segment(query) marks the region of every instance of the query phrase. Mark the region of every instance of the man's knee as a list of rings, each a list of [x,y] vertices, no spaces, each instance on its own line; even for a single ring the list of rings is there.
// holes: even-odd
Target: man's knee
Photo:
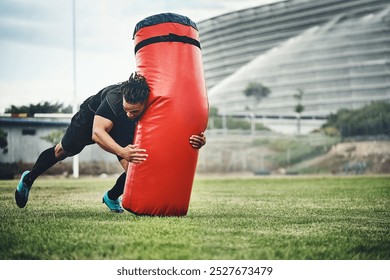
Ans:
[[[62,160],[70,156],[72,156],[72,154],[65,151],[62,146],[60,142],[59,144],[56,145],[54,149],[55,155],[55,156],[58,160]]]

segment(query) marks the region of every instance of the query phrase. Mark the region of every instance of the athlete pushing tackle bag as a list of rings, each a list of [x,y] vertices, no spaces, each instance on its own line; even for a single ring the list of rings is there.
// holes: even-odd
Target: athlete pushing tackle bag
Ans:
[[[191,147],[188,143],[188,138],[192,135],[201,133],[206,129],[208,116],[208,105],[198,31],[195,23],[187,17],[171,13],[164,13],[145,18],[136,25],[134,32],[135,52],[137,71],[145,77],[151,90],[147,104],[147,108],[137,125],[133,143],[146,150],[149,156],[147,161],[138,165],[129,163],[122,202],[122,206],[128,211],[141,215],[182,216],[187,214],[198,155],[198,150]]]

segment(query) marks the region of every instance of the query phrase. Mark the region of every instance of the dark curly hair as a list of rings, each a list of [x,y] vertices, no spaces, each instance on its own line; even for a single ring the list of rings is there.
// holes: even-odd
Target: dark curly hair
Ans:
[[[145,102],[148,98],[149,97],[150,89],[146,81],[145,77],[135,72],[136,73],[132,73],[128,80],[124,82],[123,83],[121,87],[121,91],[123,95],[126,102],[133,104],[141,103]]]

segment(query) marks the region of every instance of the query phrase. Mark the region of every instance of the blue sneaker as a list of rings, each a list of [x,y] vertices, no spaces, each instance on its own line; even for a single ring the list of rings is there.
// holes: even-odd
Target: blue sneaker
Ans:
[[[30,171],[24,171],[22,175],[20,180],[17,186],[15,193],[15,199],[16,203],[19,208],[24,208],[27,203],[30,190],[27,185],[23,182],[24,178]]]
[[[113,212],[120,213],[124,212],[124,211],[120,204],[120,199],[114,200],[109,199],[108,194],[108,192],[106,192],[103,197],[102,202],[102,203],[106,204],[107,207]]]

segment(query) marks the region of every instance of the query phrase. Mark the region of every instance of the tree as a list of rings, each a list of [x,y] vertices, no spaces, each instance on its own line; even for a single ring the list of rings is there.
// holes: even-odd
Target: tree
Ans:
[[[62,130],[53,130],[47,135],[43,137],[40,138],[49,142],[54,145],[59,144],[64,134],[64,131]]]
[[[301,114],[304,110],[304,106],[302,104],[301,105],[302,99],[304,92],[302,89],[297,89],[297,94],[294,95],[294,97],[298,102],[298,103],[295,107],[295,111],[297,114],[297,134],[300,135],[301,125]]]
[[[251,124],[252,135],[256,134],[255,133],[255,128],[256,112],[258,105],[262,99],[268,96],[271,92],[269,88],[265,86],[260,83],[249,83],[245,90],[244,91],[245,96],[247,97],[251,97],[253,98],[252,111],[252,126]]]
[[[329,116],[326,123],[321,127],[325,130],[332,128],[337,128],[341,137],[349,137],[371,135],[381,135],[390,136],[390,103],[383,101],[377,101],[355,110],[345,109],[341,109]]]
[[[71,113],[73,108],[69,105],[65,107],[63,103],[58,103],[52,104],[48,102],[43,102],[45,103],[31,104],[27,106],[24,105],[19,107],[13,105],[5,110],[6,113],[17,114],[22,113],[26,113],[28,117],[33,117],[35,113]]]
[[[218,108],[211,106],[209,110],[209,117],[214,117],[218,116]]]

